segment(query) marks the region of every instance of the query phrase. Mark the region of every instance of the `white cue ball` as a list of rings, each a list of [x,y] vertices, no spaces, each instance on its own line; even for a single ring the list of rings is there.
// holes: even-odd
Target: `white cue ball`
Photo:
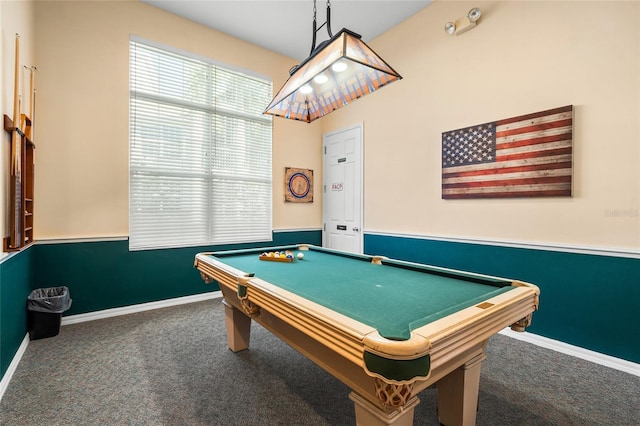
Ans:
[[[302,253],[297,253],[297,259],[302,260],[304,258],[304,254]]]

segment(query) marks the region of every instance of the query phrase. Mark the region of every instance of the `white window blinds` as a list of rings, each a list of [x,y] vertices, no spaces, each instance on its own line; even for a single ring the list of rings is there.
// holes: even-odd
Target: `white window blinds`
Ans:
[[[132,40],[130,44],[130,122],[129,245],[131,250],[249,242],[270,241],[272,237],[271,201],[272,197],[272,118],[261,114],[271,98],[272,86],[270,81],[220,67],[203,60],[182,55]]]

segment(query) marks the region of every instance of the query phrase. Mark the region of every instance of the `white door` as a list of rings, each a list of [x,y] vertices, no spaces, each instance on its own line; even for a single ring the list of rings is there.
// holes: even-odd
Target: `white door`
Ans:
[[[323,135],[323,226],[322,241],[324,247],[356,253],[363,253],[362,216],[363,205],[362,188],[363,173],[362,162],[363,124],[353,127]]]

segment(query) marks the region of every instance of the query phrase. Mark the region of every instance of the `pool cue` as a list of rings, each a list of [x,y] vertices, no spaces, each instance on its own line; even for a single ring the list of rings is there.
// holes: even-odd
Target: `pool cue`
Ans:
[[[19,35],[16,33],[15,52],[15,64],[14,87],[14,101],[13,118],[14,130],[12,134],[12,165],[11,172],[14,174],[19,171],[20,164],[19,160],[16,156],[18,145],[19,143],[17,129],[19,125],[20,115],[19,84],[19,75],[20,71],[19,62]]]
[[[35,122],[35,102],[36,98],[35,81],[35,74],[37,71],[37,67],[35,66],[30,67],[31,71],[30,86],[30,114],[29,116],[31,120],[30,133],[31,134],[27,135],[29,139],[34,140]]]
[[[10,216],[10,225],[9,248],[17,248],[21,246],[21,234],[20,230],[21,226],[22,197],[21,178],[21,155],[22,139],[18,132],[18,128],[20,119],[19,78],[20,73],[19,58],[19,42],[20,36],[16,33],[15,52],[14,99],[13,122],[14,128],[12,132],[10,184],[10,189],[11,205],[13,209]]]
[[[33,67],[29,67],[25,65],[23,69],[28,70],[29,74],[29,115],[21,114],[22,121],[21,122],[21,129],[23,133],[28,139],[32,140],[33,110],[33,98],[34,76],[34,72]]]

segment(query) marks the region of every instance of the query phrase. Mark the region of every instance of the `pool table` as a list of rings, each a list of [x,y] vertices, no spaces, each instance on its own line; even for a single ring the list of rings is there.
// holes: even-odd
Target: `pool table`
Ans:
[[[489,338],[507,326],[523,332],[539,302],[539,290],[537,286],[523,282],[391,259],[385,257],[353,254],[309,245],[296,245],[196,254],[195,266],[206,283],[217,281],[224,299],[228,346],[234,353],[248,348],[252,319],[260,324],[351,388],[350,398],[355,404],[356,423],[360,425],[412,425],[419,392],[433,384],[437,387],[439,421],[445,425],[475,425],[481,362],[485,359],[484,348]],[[291,251],[292,258],[269,256],[270,253]],[[295,257],[302,252],[303,260]]]

